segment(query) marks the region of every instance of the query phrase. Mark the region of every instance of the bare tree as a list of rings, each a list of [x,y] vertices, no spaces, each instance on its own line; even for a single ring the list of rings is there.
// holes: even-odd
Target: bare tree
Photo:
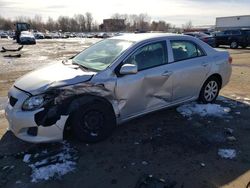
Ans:
[[[45,27],[43,25],[42,16],[41,15],[35,15],[33,19],[31,19],[30,23],[33,29],[37,30],[41,30]]]
[[[30,18],[28,17],[22,16],[18,16],[17,18],[16,16],[15,22],[26,22],[30,21]]]
[[[77,14],[73,17],[61,16],[57,18],[59,19],[53,20],[50,16],[46,22],[43,21],[41,15],[36,15],[32,18],[21,16],[17,17],[15,20],[11,21],[10,19],[6,19],[0,16],[0,29],[9,30],[14,28],[14,22],[26,22],[31,24],[31,28],[42,31],[48,30],[50,31],[61,30],[64,32],[79,32],[90,31],[95,30],[96,32],[99,28],[99,24],[93,19],[92,13],[88,12],[84,14]],[[174,26],[168,23],[163,20],[159,21],[153,21],[151,24],[151,18],[146,14],[130,14],[132,15],[115,13],[111,18],[114,19],[124,19],[125,27],[118,24],[114,27],[117,29],[109,29],[108,31],[137,31],[135,30],[142,31],[146,31],[150,30],[157,31],[169,31],[169,30],[173,31]],[[188,21],[183,27],[188,29],[192,28],[192,21]],[[115,22],[113,23],[117,23],[120,21]]]
[[[162,20],[158,22],[154,21],[151,23],[151,30],[154,31],[160,31],[164,32],[163,31],[165,32],[170,31],[168,30],[172,28],[172,25],[170,23],[166,23],[166,22]]]
[[[186,23],[182,25],[182,28],[185,30],[189,30],[193,28],[193,26],[192,21],[190,21],[186,22]]]
[[[138,28],[136,28],[142,31],[147,31],[149,29],[149,25],[151,18],[146,14],[139,14],[138,19]]]
[[[0,29],[7,30],[13,30],[14,28],[14,24],[10,19],[6,19],[0,16]]]
[[[70,31],[70,18],[65,16],[60,16],[57,21],[58,22],[59,30],[60,28],[63,32]]]
[[[56,25],[57,25],[55,21],[54,22],[53,18],[49,17],[46,23],[45,28],[50,31],[52,31],[57,29]]]
[[[74,17],[78,25],[78,31],[81,31],[82,32],[86,30],[86,20],[84,16],[85,15],[79,14],[75,15]]]
[[[88,12],[85,14],[86,18],[86,27],[89,32],[90,32],[92,28],[93,18],[91,13],[89,12]]]

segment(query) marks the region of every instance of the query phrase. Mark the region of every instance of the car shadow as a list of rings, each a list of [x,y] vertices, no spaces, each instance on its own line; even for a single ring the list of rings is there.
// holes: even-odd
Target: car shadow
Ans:
[[[130,121],[119,126],[111,137],[99,143],[93,144],[80,143],[72,138],[66,141],[78,151],[77,169],[73,173],[69,173],[59,180],[42,181],[36,184],[36,187],[54,187],[58,186],[65,187],[134,187],[139,177],[143,174],[151,174],[157,177],[165,179],[166,183],[172,183],[173,187],[190,187],[195,188],[208,187],[210,188],[233,184],[247,186],[248,180],[240,177],[246,176],[250,169],[250,150],[249,145],[250,139],[249,135],[250,131],[249,121],[250,101],[243,99],[236,100],[224,97],[219,97],[216,104],[231,110],[226,115],[218,117],[212,116],[201,116],[197,114],[192,114],[191,117],[185,117],[177,111],[175,107],[152,113]],[[14,173],[26,173],[21,178],[10,174],[5,185],[11,187],[19,179],[27,185],[32,186],[29,177],[31,172],[27,169],[23,168],[23,157],[27,152],[35,154],[42,150],[46,149],[50,151],[64,144],[66,142],[46,144],[31,144],[17,139],[11,132],[7,131],[0,141],[0,153],[5,160],[0,160],[0,167],[8,164],[15,163],[16,169]],[[222,158],[218,155],[218,149],[236,149],[237,156],[231,160]],[[12,156],[21,152],[23,155],[18,159]]]

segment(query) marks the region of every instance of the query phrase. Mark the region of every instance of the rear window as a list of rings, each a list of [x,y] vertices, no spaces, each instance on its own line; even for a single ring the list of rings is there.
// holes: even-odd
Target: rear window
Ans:
[[[174,59],[174,61],[180,61],[182,60],[194,58],[204,56],[205,54],[198,45],[193,43],[194,42],[186,41],[171,41],[171,45],[173,53]]]
[[[250,35],[250,30],[244,30],[244,33],[248,35]]]
[[[232,31],[225,31],[224,34],[227,35],[231,35],[232,33]]]
[[[233,30],[232,33],[234,35],[240,35],[242,33],[238,30]]]

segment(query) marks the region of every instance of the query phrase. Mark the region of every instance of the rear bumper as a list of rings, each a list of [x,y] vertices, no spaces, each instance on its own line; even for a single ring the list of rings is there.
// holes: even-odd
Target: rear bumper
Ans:
[[[222,77],[223,75],[222,81],[223,79],[222,83],[222,87],[220,88],[222,88],[229,83],[232,72],[232,66],[231,65],[227,65],[226,67],[225,65],[225,70],[223,72]]]

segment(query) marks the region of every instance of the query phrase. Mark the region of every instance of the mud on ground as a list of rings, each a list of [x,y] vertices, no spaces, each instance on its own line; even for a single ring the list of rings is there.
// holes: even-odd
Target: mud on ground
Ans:
[[[18,77],[35,68],[46,65],[50,61],[58,61],[73,55],[97,40],[94,39],[74,39],[70,40],[41,40],[34,46],[24,46],[20,59],[3,58],[0,53],[0,133],[1,137],[0,144],[0,187],[79,187],[96,188],[105,187],[132,188],[143,174],[151,174],[157,177],[165,179],[168,187],[183,188],[211,188],[215,187],[232,188],[245,188],[250,180],[250,115],[250,49],[244,49],[232,50],[228,49],[233,58],[233,74],[230,82],[221,92],[221,96],[216,103],[231,109],[226,116],[218,117],[203,117],[194,114],[190,117],[184,117],[173,108],[153,113],[126,123],[117,128],[112,137],[100,143],[90,145],[77,142],[72,138],[66,142],[77,151],[76,166],[75,170],[63,176],[36,182],[32,182],[32,170],[28,163],[23,162],[24,157],[27,153],[34,155],[38,154],[45,150],[53,155],[55,151],[60,150],[65,143],[57,143],[37,145],[31,144],[21,141],[6,130],[7,124],[3,113],[3,109],[8,89]],[[236,157],[232,159],[223,159],[218,154],[218,149],[235,149]],[[13,41],[1,39],[0,45],[14,47]]]

